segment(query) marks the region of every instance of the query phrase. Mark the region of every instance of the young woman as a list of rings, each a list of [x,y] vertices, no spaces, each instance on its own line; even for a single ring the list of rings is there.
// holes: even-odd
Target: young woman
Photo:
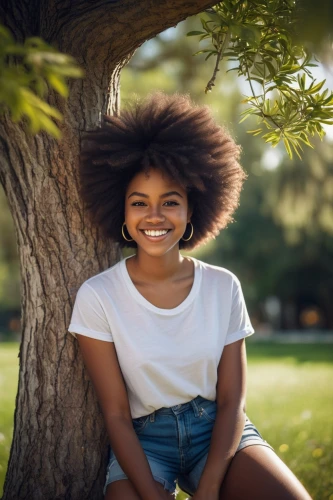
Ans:
[[[245,175],[238,162],[239,148],[225,130],[214,122],[207,108],[194,106],[187,97],[156,94],[117,117],[106,117],[101,128],[88,134],[84,143],[80,169],[82,197],[93,220],[111,241],[136,249],[135,254],[84,282],[78,291],[69,329],[77,337],[84,360],[101,405],[110,442],[111,450],[104,491],[108,500],[166,500],[174,497],[176,482],[196,500],[241,499],[309,499],[307,492],[258,432],[245,414],[246,380],[246,356],[244,338],[253,333],[239,281],[230,271],[181,255],[180,249],[189,250],[216,236],[230,221],[237,204]]]

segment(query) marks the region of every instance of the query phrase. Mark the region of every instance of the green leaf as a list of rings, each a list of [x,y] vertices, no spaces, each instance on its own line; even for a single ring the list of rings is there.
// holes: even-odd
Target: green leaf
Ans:
[[[67,86],[62,77],[54,74],[50,74],[47,78],[48,82],[51,86],[54,89],[62,96],[67,98],[69,93],[69,90]]]
[[[260,128],[261,129],[249,130],[248,129],[247,133],[252,134],[254,136],[260,135],[262,133],[262,129]]]
[[[297,142],[299,141],[293,140],[295,141],[291,141],[291,144],[293,148],[300,160],[302,159],[299,150],[299,148],[302,152],[302,149],[299,143]]]
[[[262,87],[264,83],[264,80],[263,79],[258,77],[250,76],[249,80],[247,77],[247,82],[248,80],[255,81],[261,85]]]
[[[58,139],[62,138],[61,137],[61,132],[55,123],[46,115],[42,113],[41,112],[38,116],[38,129],[33,130],[34,132],[38,132],[41,130],[43,130],[47,132],[55,138]]]
[[[224,19],[218,14],[215,12],[207,12],[207,14],[211,21],[214,21],[219,24],[222,23],[224,23]]]
[[[209,53],[213,52],[217,53],[218,52],[211,49],[202,49],[204,50],[200,50],[193,54],[193,56],[198,55],[205,53]]]
[[[250,115],[251,114],[247,114],[245,115],[240,119],[239,124],[243,123]]]
[[[313,94],[320,91],[324,84],[325,84],[326,80],[326,79],[316,85],[313,85],[314,81],[306,91],[307,94]]]
[[[289,141],[285,138],[284,137],[283,141],[287,152],[291,160],[293,157],[292,152],[290,146]]]
[[[189,37],[191,36],[195,36],[204,34],[204,32],[200,31],[191,31],[189,32],[185,35]]]
[[[269,73],[269,79],[272,80],[276,73],[276,68],[274,66],[270,61],[266,60],[265,61],[265,65],[268,69]],[[267,78],[266,79],[267,81]]]
[[[208,24],[207,20],[206,22],[203,18],[200,18],[202,26],[206,32],[211,33],[213,31]]]
[[[64,97],[68,97],[68,89],[65,78],[77,78],[83,76],[83,72],[72,57],[58,52],[41,39],[36,37],[27,38],[23,44],[15,42],[7,29],[0,26],[0,112],[9,111],[13,121],[18,121],[25,118],[31,131],[36,133],[44,129],[56,138],[60,138],[60,131],[53,119],[61,120],[62,116],[60,112],[43,100],[50,87]]]
[[[23,87],[20,91],[22,97],[25,103],[33,108],[41,110],[44,114],[48,114],[54,118],[61,120],[62,116],[60,112],[55,108],[50,106],[50,105],[43,101],[38,97],[30,91],[27,89],[23,89]]]
[[[211,56],[215,55],[215,56],[217,55],[217,51],[213,51],[211,52],[205,57],[205,61],[207,61]]]
[[[302,133],[298,136],[298,140],[302,141],[305,144],[311,148],[314,149],[313,145],[309,142],[309,140],[306,134],[304,132]]]

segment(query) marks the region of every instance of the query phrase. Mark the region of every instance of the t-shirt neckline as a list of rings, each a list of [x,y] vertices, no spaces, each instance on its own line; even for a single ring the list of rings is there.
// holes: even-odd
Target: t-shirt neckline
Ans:
[[[193,301],[200,287],[201,277],[201,270],[200,261],[192,257],[187,257],[193,262],[194,266],[194,277],[192,287],[189,293],[185,299],[177,307],[170,309],[165,309],[157,307],[147,300],[137,289],[132,281],[127,269],[126,261],[133,256],[129,256],[120,261],[120,266],[121,272],[126,284],[129,291],[134,299],[143,306],[151,311],[161,315],[169,316],[174,315],[180,313],[186,309]]]

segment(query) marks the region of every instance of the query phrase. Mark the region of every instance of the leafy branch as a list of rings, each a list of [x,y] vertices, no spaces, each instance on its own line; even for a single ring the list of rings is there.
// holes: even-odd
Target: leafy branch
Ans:
[[[301,158],[302,144],[312,147],[309,139],[316,134],[322,139],[325,134],[323,124],[333,125],[333,93],[327,89],[323,90],[325,80],[317,83],[310,70],[315,66],[314,58],[307,48],[293,43],[293,32],[298,16],[295,0],[224,0],[205,12],[205,17],[201,19],[202,30],[189,32],[187,36],[199,36],[200,41],[209,40],[210,45],[194,54],[206,54],[205,60],[216,56],[216,62],[213,75],[206,87],[205,92],[211,91],[214,86],[220,62],[224,59],[235,62],[235,66],[227,71],[237,71],[239,76],[243,75],[249,83],[251,94],[241,101],[249,105],[241,114],[241,122],[252,115],[258,118],[258,129],[247,131],[255,136],[259,135],[274,147],[282,140],[291,159],[294,151]]]
[[[44,101],[50,87],[64,97],[68,97],[67,78],[78,78],[84,75],[72,57],[58,52],[38,37],[29,38],[22,44],[17,44],[7,29],[0,25],[0,115],[9,110],[13,121],[17,122],[25,118],[29,129],[33,133],[37,133],[41,130],[45,130],[57,139],[62,135],[54,120],[62,120],[62,115],[58,110]]]

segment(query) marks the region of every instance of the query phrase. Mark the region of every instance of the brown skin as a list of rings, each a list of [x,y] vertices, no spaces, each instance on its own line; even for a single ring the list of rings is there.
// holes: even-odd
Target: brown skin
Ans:
[[[237,452],[231,463],[220,490],[219,500],[311,500],[310,496],[302,485],[290,470],[271,449],[263,446],[254,445]]]
[[[310,498],[302,486],[289,470],[271,450],[262,446],[252,446],[242,450],[234,456],[243,431],[245,418],[246,374],[246,355],[244,339],[225,346],[218,368],[217,399],[217,414],[207,461],[197,491],[192,498],[196,500],[269,499],[290,499],[309,500]],[[194,277],[193,262],[179,254],[179,242],[191,217],[191,211],[188,206],[186,192],[170,178],[155,170],[150,170],[148,175],[140,173],[133,178],[127,189],[125,203],[125,221],[128,232],[138,245],[136,256],[127,260],[127,268],[133,282],[141,294],[157,307],[168,309],[176,307],[185,300],[191,289]],[[126,388],[113,344],[78,335],[79,343],[87,370],[95,387],[102,409],[112,449],[129,480],[116,481],[107,487],[106,500],[166,500],[174,497],[164,490],[163,486],[154,480],[148,462],[133,428]],[[156,239],[142,232],[151,229],[168,229],[168,233]]]

